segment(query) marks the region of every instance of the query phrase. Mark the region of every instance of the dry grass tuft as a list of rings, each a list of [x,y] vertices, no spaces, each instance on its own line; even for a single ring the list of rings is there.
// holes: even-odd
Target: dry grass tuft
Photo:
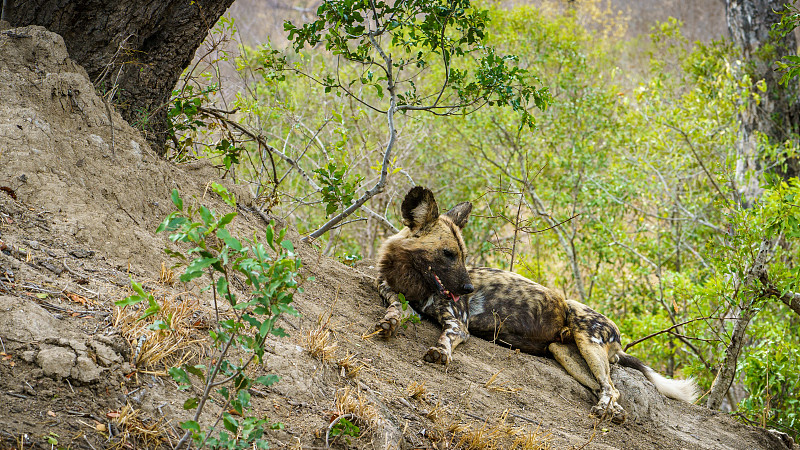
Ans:
[[[333,359],[335,355],[338,345],[335,341],[329,328],[330,314],[324,322],[321,314],[318,319],[316,328],[304,332],[301,339],[301,344],[313,357],[325,362]]]
[[[485,383],[484,387],[492,391],[499,392],[511,393],[515,393],[521,390],[521,388],[513,388],[509,387],[507,382],[498,383],[498,378],[501,373],[504,369],[497,372]]]
[[[425,385],[425,381],[419,383],[415,381],[412,381],[406,390],[408,397],[419,400],[424,400],[427,395],[427,388]]]
[[[162,260],[161,267],[158,281],[159,283],[171,286],[175,281],[175,275],[174,271],[170,268],[166,266],[166,265]]]
[[[197,297],[187,292],[176,294],[167,294],[163,292],[152,292],[160,308],[159,312],[143,320],[139,320],[149,306],[146,301],[133,306],[122,308],[115,308],[114,326],[118,328],[133,347],[132,361],[141,372],[159,375],[166,375],[166,369],[196,359],[207,352],[206,334],[199,331],[207,328],[213,312],[210,308],[204,307]]]
[[[367,367],[366,365],[359,361],[355,360],[355,355],[348,352],[346,356],[337,360],[336,364],[340,369],[342,377],[352,378],[356,378],[360,374],[363,369]]]
[[[443,407],[442,407],[441,403],[437,402],[436,406],[431,409],[431,410],[423,412],[426,417],[431,420],[435,422],[440,421],[443,415],[444,411]]]
[[[170,431],[163,420],[156,421],[151,419],[142,418],[139,411],[131,406],[130,404],[126,404],[110,424],[116,428],[117,433],[109,447],[114,449],[133,448],[160,448],[165,444],[170,442]]]
[[[357,425],[363,429],[368,428],[374,429],[380,426],[383,419],[378,410],[371,402],[365,398],[361,392],[354,392],[349,386],[337,392],[335,398],[335,407],[338,415],[351,414],[356,417]]]
[[[454,448],[462,448],[468,450],[545,450],[550,449],[549,435],[542,432],[538,429],[532,430],[526,427],[515,426],[507,422],[508,411],[506,411],[495,420],[488,420],[480,424],[454,423],[448,429],[453,435]]]

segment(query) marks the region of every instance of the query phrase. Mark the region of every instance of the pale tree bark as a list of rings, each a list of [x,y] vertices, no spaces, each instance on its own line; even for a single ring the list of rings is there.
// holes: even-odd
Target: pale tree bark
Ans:
[[[757,140],[757,133],[763,133],[772,145],[787,142],[797,146],[797,134],[800,129],[800,107],[797,82],[782,87],[779,83],[781,75],[774,70],[774,61],[796,54],[797,43],[794,33],[782,37],[771,30],[772,26],[780,21],[780,16],[775,12],[783,9],[785,0],[726,0],[726,15],[729,31],[734,44],[742,50],[743,71],[751,76],[753,81],[763,80],[766,86],[766,92],[755,91],[761,98],[760,103],[750,102],[741,116],[740,136],[737,146],[738,157],[736,175],[740,203],[747,208],[760,194],[764,171],[775,172],[784,178],[800,176],[800,160],[795,157],[787,159],[785,166],[774,161],[763,159]]]
[[[234,0],[136,0],[116,1],[94,0],[4,0],[3,15],[13,26],[40,25],[62,36],[71,58],[83,66],[94,84],[103,91],[115,93],[113,102],[126,120],[144,131],[147,138],[157,152],[163,155],[167,126],[166,105],[181,73],[191,62],[195,52],[219,18]]]
[[[754,81],[763,80],[766,92],[754,91],[760,98],[759,102],[750,101],[740,116],[741,121],[737,146],[736,178],[738,200],[741,207],[750,208],[760,196],[764,172],[775,173],[786,179],[800,175],[800,161],[795,157],[781,161],[785,155],[778,155],[777,160],[766,159],[757,135],[761,133],[771,145],[786,143],[797,147],[797,134],[800,129],[800,104],[798,100],[798,88],[796,84],[779,85],[780,75],[774,69],[774,61],[796,54],[797,41],[793,33],[782,36],[772,30],[772,26],[781,21],[778,12],[783,9],[785,0],[726,0],[726,15],[729,31],[733,41],[742,51],[742,71]],[[740,286],[740,291],[744,298],[740,301],[731,339],[725,351],[725,357],[714,381],[707,400],[707,407],[718,410],[735,377],[737,363],[745,338],[748,325],[756,313],[756,303],[768,295],[766,262],[772,254],[777,239],[765,239]],[[791,299],[780,299],[791,306]]]

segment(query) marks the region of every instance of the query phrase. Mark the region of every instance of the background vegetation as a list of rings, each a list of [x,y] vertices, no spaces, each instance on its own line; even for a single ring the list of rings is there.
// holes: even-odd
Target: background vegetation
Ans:
[[[671,376],[694,376],[708,390],[732,347],[742,344],[733,383],[721,407],[748,422],[779,429],[798,437],[800,341],[800,315],[788,306],[796,298],[800,187],[797,180],[767,179],[757,203],[744,208],[736,175],[739,115],[766,95],[763,81],[750,78],[730,43],[690,43],[682,34],[680,21],[670,20],[654,26],[647,38],[626,38],[624,19],[592,2],[582,2],[580,11],[555,5],[502,7],[477,1],[485,16],[485,39],[460,58],[445,62],[439,46],[424,48],[426,64],[396,69],[407,89],[399,92],[401,104],[416,105],[413,95],[429,100],[456,71],[477,74],[491,46],[511,66],[521,69],[540,97],[528,104],[469,100],[448,111],[397,111],[394,126],[397,132],[384,189],[314,243],[343,262],[374,257],[381,240],[399,228],[399,201],[413,184],[431,186],[444,208],[468,199],[476,205],[465,236],[472,263],[512,269],[602,311],[618,323],[627,342],[654,335],[627,350]],[[251,184],[265,212],[289,220],[301,233],[308,234],[351,205],[380,179],[382,162],[393,132],[387,127],[385,82],[364,56],[306,40],[306,45],[275,49],[268,43],[254,48],[238,42],[234,20],[223,17],[175,96],[171,113],[175,160],[213,157],[237,179]],[[381,44],[387,52],[413,55],[421,44],[385,39]],[[794,152],[792,147],[763,145],[762,153],[777,165]],[[237,76],[242,89],[231,95],[227,76]],[[530,118],[536,129],[522,125]]]

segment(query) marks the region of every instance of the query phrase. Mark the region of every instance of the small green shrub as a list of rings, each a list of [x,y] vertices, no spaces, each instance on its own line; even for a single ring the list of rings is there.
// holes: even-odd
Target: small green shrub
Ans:
[[[263,436],[265,427],[275,427],[265,419],[246,416],[251,406],[249,388],[256,384],[268,386],[278,381],[278,377],[273,374],[251,378],[245,370],[252,364],[261,364],[265,350],[264,343],[268,336],[286,337],[286,332],[275,324],[282,314],[299,315],[292,305],[293,293],[301,291],[297,279],[301,263],[295,255],[292,243],[285,239],[285,228],[276,235],[272,225],[268,226],[265,235],[266,245],[254,238],[250,240],[233,237],[225,227],[237,216],[236,212],[220,215],[204,206],[186,206],[177,190],[173,190],[172,199],[177,209],[159,225],[157,232],[170,232],[170,239],[175,242],[189,244],[190,250],[166,251],[172,256],[181,260],[186,265],[180,281],[188,282],[207,274],[211,278],[205,289],[212,291],[216,308],[218,297],[227,302],[232,313],[228,318],[219,318],[215,327],[209,332],[214,350],[209,365],[186,365],[170,368],[168,372],[184,391],[198,383],[202,394],[187,400],[182,407],[196,411],[194,418],[179,425],[187,431],[177,447],[181,447],[191,437],[196,445],[230,449],[269,448]],[[203,431],[198,421],[213,391],[222,398],[221,405],[214,425]],[[147,300],[150,306],[141,318],[157,313],[158,304],[136,283],[132,283],[136,294],[116,303],[121,307]],[[242,300],[229,287],[234,274],[243,277],[251,292]],[[213,183],[212,188],[232,209],[236,207],[235,199],[223,186]],[[232,353],[237,349],[250,358],[233,358]],[[216,428],[221,420],[222,430]]]

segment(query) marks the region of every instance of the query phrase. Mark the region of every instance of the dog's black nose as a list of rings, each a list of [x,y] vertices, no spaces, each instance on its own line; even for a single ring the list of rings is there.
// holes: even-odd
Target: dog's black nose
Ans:
[[[474,290],[474,286],[470,283],[468,283],[464,285],[463,284],[462,289],[463,293],[466,294],[472,293]]]

